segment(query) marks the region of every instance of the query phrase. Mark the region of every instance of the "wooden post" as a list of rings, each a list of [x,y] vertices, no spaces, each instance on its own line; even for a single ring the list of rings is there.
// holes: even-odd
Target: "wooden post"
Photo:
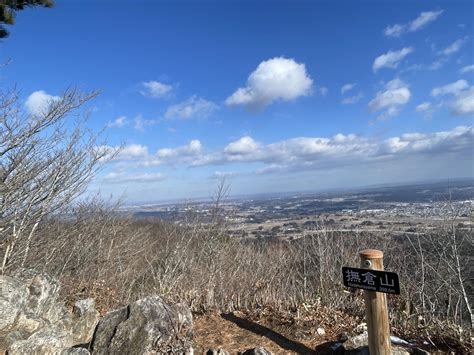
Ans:
[[[387,302],[385,293],[364,290],[364,294],[366,309],[366,313],[368,332],[369,350],[371,355],[391,355],[391,348],[390,333],[388,315]],[[360,251],[361,264],[361,268],[376,270],[383,270],[383,252],[379,250],[369,249]]]

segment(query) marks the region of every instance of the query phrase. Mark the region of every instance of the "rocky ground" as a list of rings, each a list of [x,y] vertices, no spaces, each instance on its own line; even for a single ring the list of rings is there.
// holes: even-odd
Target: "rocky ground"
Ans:
[[[59,283],[47,275],[30,270],[24,270],[9,276],[0,276],[0,353],[11,355],[20,354],[187,354],[253,354],[257,355],[276,354],[368,354],[366,328],[360,319],[348,316],[342,312],[328,310],[320,307],[308,308],[305,312],[295,311],[297,315],[275,309],[258,309],[250,312],[210,313],[193,316],[189,308],[183,304],[168,305],[159,296],[149,296],[100,316],[93,299],[78,300],[70,310],[59,299]],[[415,344],[410,344],[393,336],[393,354],[430,354]]]

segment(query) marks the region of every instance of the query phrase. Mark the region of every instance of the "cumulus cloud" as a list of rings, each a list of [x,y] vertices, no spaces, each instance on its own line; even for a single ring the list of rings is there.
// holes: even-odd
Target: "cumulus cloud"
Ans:
[[[202,149],[202,143],[198,140],[191,140],[189,144],[175,148],[162,148],[157,151],[156,156],[161,159],[167,159],[171,158],[180,157],[194,156],[200,154]]]
[[[404,105],[409,102],[411,95],[408,85],[399,79],[394,79],[386,84],[384,90],[380,91],[376,94],[375,98],[370,101],[368,107],[371,112],[384,111],[377,119],[384,119],[395,116],[399,113],[400,108]]]
[[[249,136],[242,137],[222,148],[208,152],[203,149],[201,142],[195,140],[186,145],[173,148],[163,148],[158,150],[156,154],[148,155],[143,161],[159,160],[160,164],[173,166],[179,164],[189,167],[212,166],[220,166],[236,164],[246,164],[250,167],[257,167],[253,172],[257,174],[282,172],[287,171],[346,169],[351,165],[376,164],[395,161],[403,162],[409,159],[421,159],[420,162],[446,157],[451,161],[453,156],[457,158],[470,156],[474,147],[474,133],[472,127],[460,126],[447,131],[427,133],[413,132],[385,138],[370,138],[352,134],[339,134],[329,137],[297,137],[266,144],[259,143],[253,138]],[[157,174],[153,172],[141,172],[134,175],[126,175],[119,173],[107,177],[120,181],[135,181],[139,182],[152,181],[161,179],[162,175],[143,175],[145,174]],[[130,155],[128,163],[136,166],[137,160],[134,155],[143,156],[149,149],[136,147]],[[232,170],[223,169],[214,173],[211,178],[217,178],[237,176]],[[153,165],[139,164],[141,170]],[[123,161],[119,161],[120,165],[121,169],[125,166]],[[472,110],[472,103],[469,109]]]
[[[156,81],[149,81],[147,82],[143,82],[142,84],[142,88],[144,89],[140,90],[140,92],[144,97],[159,98],[166,97],[172,91],[173,87],[174,86],[166,84]]]
[[[42,115],[46,113],[51,105],[55,102],[59,101],[61,99],[59,96],[55,96],[48,94],[45,91],[41,90],[40,91],[36,91],[29,95],[29,96],[25,102],[25,106],[28,112],[33,115]]]
[[[244,136],[238,140],[229,144],[225,147],[224,152],[232,156],[233,155],[246,155],[254,153],[259,147],[260,145],[249,136]]]
[[[215,103],[196,96],[193,96],[185,101],[175,105],[170,106],[167,110],[165,114],[165,119],[181,119],[206,118],[212,114],[218,107]]]
[[[405,47],[400,50],[396,51],[389,51],[386,53],[381,55],[374,60],[372,68],[375,73],[380,69],[385,67],[386,68],[390,68],[394,69],[398,67],[399,63],[409,54],[413,52],[413,47]]]
[[[455,95],[469,87],[469,85],[466,80],[458,80],[458,81],[439,87],[432,89],[431,94],[431,95],[435,97],[443,95]]]
[[[349,91],[353,89],[357,84],[355,83],[348,83],[344,85],[341,88],[341,94],[344,94]]]
[[[230,106],[245,106],[249,108],[263,108],[278,100],[287,101],[293,100],[301,96],[306,96],[310,94],[313,82],[306,70],[305,64],[296,62],[295,60],[282,57],[277,57],[261,62],[258,67],[249,75],[246,86],[238,89],[230,96],[226,100],[226,104]]]
[[[109,128],[121,128],[125,126],[128,122],[126,116],[120,116],[113,121],[108,123],[107,126]]]
[[[354,104],[360,101],[363,97],[363,93],[361,92],[358,93],[358,94],[348,97],[345,98],[340,102],[345,105],[351,104]]]
[[[437,53],[440,55],[447,56],[449,56],[459,51],[464,45],[467,42],[468,38],[469,37],[464,37],[464,38],[456,40],[450,45]]]
[[[398,37],[405,33],[411,32],[415,32],[425,27],[430,23],[436,20],[443,12],[443,10],[437,10],[431,11],[421,12],[418,17],[411,21],[407,23],[403,24],[397,24],[386,27],[384,31],[384,34],[389,37]]]

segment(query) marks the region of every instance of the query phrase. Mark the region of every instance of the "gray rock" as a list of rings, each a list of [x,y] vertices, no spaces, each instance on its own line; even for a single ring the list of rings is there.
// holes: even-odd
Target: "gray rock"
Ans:
[[[93,338],[91,347],[93,354],[106,354],[113,337],[119,324],[128,319],[129,311],[128,307],[124,307],[117,310],[107,313],[99,322],[96,328]]]
[[[64,349],[61,353],[61,355],[90,355],[91,353],[85,348],[80,347],[76,347],[74,348],[70,348]]]
[[[89,343],[92,339],[95,329],[99,321],[100,316],[98,311],[95,308],[95,301],[92,299],[87,299],[85,300],[81,300],[76,302],[73,309],[72,322],[71,330],[74,343],[77,344]]]
[[[25,284],[21,281],[8,276],[0,276],[0,336],[6,334],[14,329],[16,323],[28,300],[28,290]]]
[[[246,350],[243,354],[244,355],[272,355],[272,353],[263,347],[257,347],[255,348]]]
[[[38,354],[59,354],[64,349],[71,346],[71,337],[67,332],[50,328],[46,328],[38,331],[26,339],[14,342],[8,349],[8,354],[11,355]]]
[[[19,270],[12,276],[0,276],[0,349],[7,350],[9,354],[58,354],[64,349],[79,344],[87,343],[91,340],[99,315],[95,309],[94,300],[85,300],[76,302],[73,313],[68,311],[62,303],[58,302],[59,292],[59,286],[57,281],[45,274],[36,272],[32,270]]]
[[[120,354],[124,353],[131,354],[182,353],[192,352],[191,344],[192,330],[192,316],[189,310],[183,305],[168,306],[158,295],[139,300],[126,307],[108,314],[98,324],[92,344],[92,353],[103,354]]]
[[[367,347],[368,345],[368,334],[369,333],[365,332],[361,334],[356,336],[351,337],[343,343],[343,345],[346,351],[349,350],[356,350],[363,347]]]

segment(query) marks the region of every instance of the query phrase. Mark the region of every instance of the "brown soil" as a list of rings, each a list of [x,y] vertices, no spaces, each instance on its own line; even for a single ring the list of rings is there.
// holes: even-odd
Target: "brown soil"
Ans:
[[[332,344],[342,332],[353,327],[357,320],[349,317],[340,318],[340,314],[336,313],[329,314],[321,311],[313,311],[311,315],[300,315],[296,318],[294,314],[272,310],[251,313],[247,312],[235,312],[223,314],[214,313],[195,316],[194,323],[194,338],[196,354],[203,354],[206,350],[222,348],[231,354],[235,354],[260,345],[275,354],[324,354],[326,348]],[[325,329],[325,335],[317,335],[317,327]],[[338,317],[339,321],[335,321]]]

